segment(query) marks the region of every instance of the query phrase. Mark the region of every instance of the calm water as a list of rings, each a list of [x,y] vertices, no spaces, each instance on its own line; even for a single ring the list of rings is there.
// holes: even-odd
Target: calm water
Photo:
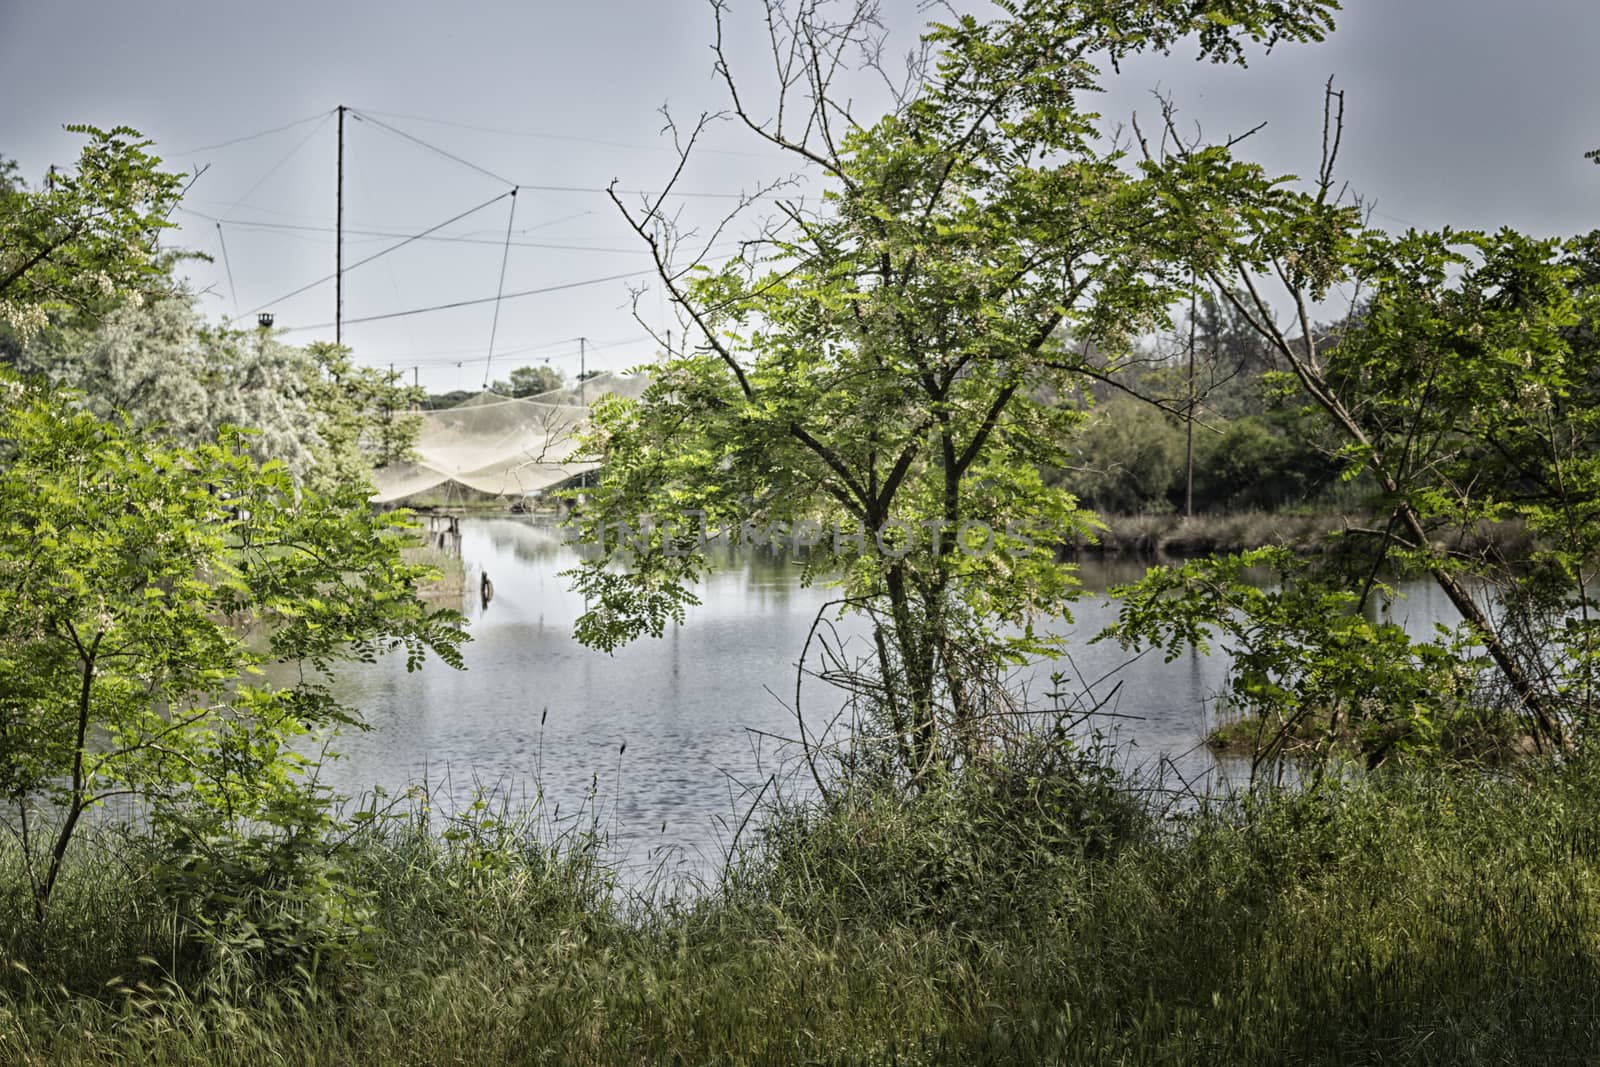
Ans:
[[[571,815],[594,787],[603,820],[631,865],[648,865],[667,855],[700,868],[715,864],[749,802],[750,790],[793,763],[773,736],[794,737],[795,665],[813,618],[831,591],[801,586],[794,566],[767,558],[734,560],[709,579],[684,624],[608,655],[579,646],[570,634],[583,605],[558,574],[578,560],[557,530],[534,521],[495,518],[462,520],[462,549],[471,589],[485,570],[494,582],[494,599],[485,609],[472,597],[466,607],[474,640],[465,648],[466,670],[457,672],[436,661],[409,675],[400,656],[345,667],[337,690],[373,727],[337,740],[343,757],[324,770],[323,779],[342,792],[358,794],[380,785],[392,791],[420,781],[459,804],[481,786],[529,799],[542,787],[548,809]],[[1119,717],[1100,720],[1128,745],[1125,759],[1214,789],[1249,772],[1246,765],[1220,763],[1201,744],[1224,681],[1226,660],[1187,653],[1167,664],[1156,651],[1134,661],[1114,643],[1087,643],[1116,612],[1097,591],[1076,605],[1073,621],[1054,627],[1071,638],[1070,657],[1016,679],[1043,696],[1053,670],[1065,673],[1074,692],[1086,685]],[[1394,617],[1419,634],[1452,613],[1431,585],[1419,585],[1393,608]],[[1085,563],[1083,584],[1095,591],[1142,574],[1141,562]],[[809,721],[826,720],[840,700],[817,682],[803,692]],[[846,638],[861,631],[847,620],[839,626]]]

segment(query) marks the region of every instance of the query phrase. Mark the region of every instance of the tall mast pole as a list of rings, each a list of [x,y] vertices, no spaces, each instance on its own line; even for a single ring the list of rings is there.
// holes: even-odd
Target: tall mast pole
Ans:
[[[342,344],[342,272],[343,250],[343,216],[344,140],[344,125],[346,106],[340,104],[337,108],[338,118],[337,188],[336,207],[336,268],[335,281],[336,285],[335,338],[336,344]]]
[[[1194,417],[1197,400],[1195,384],[1196,306],[1196,295],[1193,288],[1194,280],[1192,276],[1191,283],[1191,299],[1189,319],[1187,383],[1185,466],[1185,496],[1184,515],[1186,519],[1193,517],[1194,454],[1193,446]]]
[[[580,394],[580,406],[586,406],[586,339],[580,336],[580,372],[579,376]]]

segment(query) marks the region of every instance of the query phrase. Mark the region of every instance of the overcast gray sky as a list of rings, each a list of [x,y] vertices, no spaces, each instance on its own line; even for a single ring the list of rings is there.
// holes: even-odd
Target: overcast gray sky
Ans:
[[[178,240],[217,258],[189,269],[215,319],[270,302],[280,326],[302,328],[332,320],[332,283],[280,301],[282,294],[332,271],[336,132],[328,112],[343,103],[517,183],[577,190],[525,189],[517,196],[505,291],[574,284],[647,269],[647,258],[599,189],[616,177],[628,188],[659,188],[674,160],[658,137],[662,102],[688,116],[726,104],[711,70],[709,10],[701,0],[481,3],[188,0],[0,0],[0,155],[16,158],[30,180],[75,158],[77,140],[62,123],[131,124],[151,136],[174,167],[210,166],[188,197]],[[1140,61],[1115,80],[1102,109],[1108,117],[1153,111],[1152,88],[1170,90],[1186,116],[1216,136],[1268,122],[1248,151],[1275,172],[1306,173],[1315,168],[1322,81],[1335,74],[1349,101],[1341,175],[1377,206],[1379,225],[1499,227],[1562,235],[1600,226],[1600,169],[1582,158],[1600,143],[1600,4],[1587,0],[1348,0],[1338,31],[1325,45],[1282,50],[1242,71],[1198,65],[1186,54]],[[505,192],[506,184],[435,155],[372,123],[346,119],[346,229],[346,263],[415,233]],[[438,232],[467,240],[417,242],[346,274],[346,320],[496,294],[510,202],[504,199]],[[577,370],[577,336],[591,339],[591,367],[623,368],[654,354],[631,312],[627,281],[617,279],[503,302],[492,374],[546,358],[569,375]],[[364,363],[418,369],[432,389],[474,388],[483,382],[494,307],[488,305],[346,326],[346,338]],[[696,193],[734,194],[782,171],[782,163],[732,126],[718,131],[681,186]],[[886,4],[907,48],[919,20],[914,3]],[[738,36],[750,86],[763,84],[755,38]],[[684,201],[699,219],[731,200],[709,195]],[[664,324],[665,308],[652,290],[639,309]],[[308,117],[292,128],[232,145],[209,147]],[[301,329],[290,340],[331,337],[331,329]],[[216,219],[234,281],[226,279]]]

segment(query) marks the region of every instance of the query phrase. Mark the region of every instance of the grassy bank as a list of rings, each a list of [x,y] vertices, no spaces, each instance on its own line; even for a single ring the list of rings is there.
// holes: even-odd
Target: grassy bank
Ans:
[[[145,845],[115,838],[85,850],[45,930],[26,920],[13,856],[6,861],[0,999],[0,1061],[23,1063],[824,1063],[1583,1062],[1600,1041],[1600,767],[1588,760],[1561,768],[1528,764],[1498,776],[1416,772],[1349,783],[1311,796],[1265,795],[1175,821],[1155,819],[1141,800],[1095,775],[1016,765],[932,790],[906,805],[870,792],[778,817],[765,844],[715,889],[687,901],[628,902],[615,893],[588,837],[542,847],[497,819],[460,822],[448,840],[408,820],[363,832],[325,873],[357,891],[354,932],[334,952],[306,953],[285,940],[293,895],[261,895],[247,929],[200,939],[191,907],[161,896]]]

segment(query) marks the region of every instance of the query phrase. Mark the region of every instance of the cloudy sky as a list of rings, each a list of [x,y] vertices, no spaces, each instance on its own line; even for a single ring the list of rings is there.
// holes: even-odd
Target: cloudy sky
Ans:
[[[346,338],[364,362],[407,369],[433,389],[473,388],[519,364],[547,361],[570,375],[577,370],[578,336],[589,339],[590,367],[623,368],[652,358],[628,287],[650,285],[642,249],[600,190],[614,178],[626,189],[659,189],[675,158],[659,137],[662,103],[687,118],[727,103],[710,67],[711,18],[702,0],[476,3],[195,0],[0,0],[0,154],[16,159],[30,180],[75,158],[77,140],[62,123],[127,124],[146,132],[175,169],[207,168],[189,193],[175,241],[214,257],[188,270],[210,316],[219,319],[267,306],[295,342],[331,336],[332,282],[285,297],[334,269],[335,105],[346,104],[346,263],[352,263],[466,211],[445,228],[346,274],[345,321],[496,295],[505,253],[505,291],[552,290],[502,301],[496,327],[493,303],[347,325]],[[1600,227],[1600,169],[1582,158],[1600,143],[1600,5],[1588,0],[1347,0],[1338,31],[1325,45],[1282,50],[1243,71],[1196,65],[1187,54],[1141,61],[1115,80],[1101,107],[1108,119],[1153,112],[1152,89],[1171,92],[1186,117],[1217,137],[1268,122],[1248,151],[1277,173],[1307,173],[1315,167],[1322,82],[1332,74],[1348,95],[1342,174],[1390,226],[1513,227],[1547,235]],[[783,163],[731,126],[718,129],[682,181],[684,218],[707,223],[741,191],[784,172]],[[732,0],[740,19],[731,46],[752,91],[765,84],[748,2]],[[912,0],[885,3],[901,47],[910,47],[921,16]],[[646,290],[636,308],[654,326],[667,322],[659,292]],[[521,185],[512,216],[509,184]]]

